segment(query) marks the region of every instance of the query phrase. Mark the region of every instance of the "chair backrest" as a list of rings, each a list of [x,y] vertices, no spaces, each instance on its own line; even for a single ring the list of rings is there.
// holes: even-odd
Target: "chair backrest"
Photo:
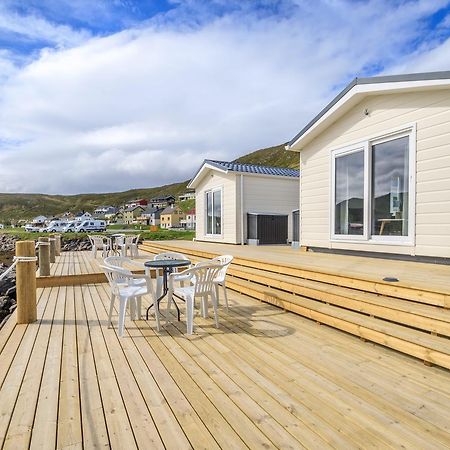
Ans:
[[[185,255],[181,253],[175,252],[164,252],[154,256],[154,260],[179,260],[177,259],[184,260],[189,260],[189,258]]]
[[[126,245],[130,246],[129,245],[133,244],[135,237],[136,236],[130,235],[125,237],[125,245]]]
[[[201,296],[209,294],[213,291],[214,287],[213,283],[218,274],[222,267],[221,265],[217,264],[206,264],[198,264],[193,268],[188,270],[192,276],[192,280],[194,287],[194,296]]]
[[[113,294],[119,295],[119,284],[127,284],[132,276],[131,272],[127,270],[122,268],[114,267],[107,265],[100,265],[100,268],[104,271]]]
[[[218,273],[218,274],[215,281],[224,281],[225,279],[227,270],[231,263],[234,258],[232,255],[222,255],[212,259],[212,261],[219,263],[222,267]]]
[[[92,244],[93,245],[97,248],[102,248],[104,243],[104,239],[103,236],[91,235],[89,238]]]
[[[123,268],[125,264],[131,263],[131,261],[129,258],[120,256],[110,256],[104,259],[104,264],[111,267],[116,268]]]
[[[140,235],[141,234],[136,234],[138,235],[134,235],[133,238],[133,244],[137,244],[136,245],[139,243]]]

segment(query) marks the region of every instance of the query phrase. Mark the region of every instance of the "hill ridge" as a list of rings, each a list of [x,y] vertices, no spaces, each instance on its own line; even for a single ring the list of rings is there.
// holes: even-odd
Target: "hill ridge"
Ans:
[[[186,191],[189,180],[149,188],[134,188],[126,191],[107,193],[95,193],[63,195],[59,194],[17,193],[0,193],[0,223],[8,222],[12,220],[30,219],[38,215],[58,215],[68,211],[75,213],[82,210],[91,211],[102,205],[109,205],[118,206],[134,198],[150,198],[162,195],[172,195],[176,197]],[[283,144],[260,149],[238,158],[232,161],[247,164],[258,164],[269,166],[291,168],[298,168],[298,155],[293,152],[286,151]]]

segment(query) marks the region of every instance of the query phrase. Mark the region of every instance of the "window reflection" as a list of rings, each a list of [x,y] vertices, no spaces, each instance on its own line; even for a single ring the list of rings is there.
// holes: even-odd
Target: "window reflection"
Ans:
[[[355,152],[335,158],[335,234],[348,235],[363,235],[364,229],[364,150]]]
[[[372,234],[377,235],[404,236],[408,236],[408,208],[409,186],[409,164],[408,137],[404,137],[384,143],[373,145],[372,150]]]

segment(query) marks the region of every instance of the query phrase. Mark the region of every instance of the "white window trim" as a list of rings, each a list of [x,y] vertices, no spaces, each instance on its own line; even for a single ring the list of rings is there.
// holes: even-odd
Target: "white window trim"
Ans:
[[[348,146],[332,150],[331,154],[330,175],[330,200],[330,242],[361,243],[384,245],[415,246],[415,226],[416,216],[415,212],[416,200],[416,124],[410,124],[399,128],[388,131],[381,135],[371,137]],[[370,234],[371,223],[370,219],[371,213],[371,175],[372,171],[371,162],[371,146],[399,138],[409,136],[409,173],[408,236],[382,236]],[[335,225],[335,161],[337,157],[347,154],[350,154],[362,150],[364,151],[364,162],[365,166],[364,181],[364,228],[363,235],[338,235],[334,233]]]
[[[204,206],[205,216],[204,221],[205,237],[218,239],[223,238],[224,232],[224,222],[223,218],[224,206],[224,197],[223,193],[224,191],[223,186],[211,188],[204,191]],[[207,220],[208,219],[207,212],[207,194],[210,193],[212,194],[217,191],[221,191],[221,233],[211,234],[213,233],[208,233]]]

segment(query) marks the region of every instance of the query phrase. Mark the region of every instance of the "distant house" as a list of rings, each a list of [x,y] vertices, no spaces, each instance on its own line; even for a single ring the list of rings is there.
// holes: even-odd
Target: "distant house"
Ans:
[[[195,230],[196,224],[196,213],[195,208],[193,208],[185,212],[185,218],[181,220],[180,219],[180,224],[185,228],[191,230]]]
[[[117,213],[112,216],[109,220],[110,223],[123,224],[125,223],[124,219],[124,215],[123,210],[119,210]]]
[[[355,79],[291,140],[287,149],[300,153],[300,245],[330,251],[349,251],[399,254],[417,257],[450,258],[450,72],[436,72],[397,75]]]
[[[75,215],[75,220],[79,221],[88,220],[92,219],[92,215],[89,212],[83,211],[79,212]]]
[[[179,196],[179,200],[180,202],[184,201],[191,200],[195,199],[195,192],[187,192]]]
[[[141,206],[146,207],[148,204],[148,200],[144,199],[137,199],[129,201],[125,204],[125,208],[131,208],[137,206]]]
[[[205,160],[187,187],[195,189],[196,197],[196,240],[238,244],[253,243],[286,243],[293,240],[293,233],[294,211],[298,209],[299,199],[299,170],[210,160]]]
[[[142,213],[145,209],[143,206],[135,205],[137,206],[128,207],[123,210],[123,220],[125,224],[132,224],[137,222],[137,219]]]
[[[143,224],[151,226],[159,226],[160,224],[160,219],[161,213],[163,210],[163,208],[157,208],[147,207],[141,214],[137,219],[137,221]]]
[[[93,215],[97,218],[106,218],[107,214],[109,216],[113,215],[117,212],[117,208],[116,208],[112,206],[98,206],[94,211]]]
[[[167,196],[157,197],[151,199],[150,202],[151,206],[157,208],[165,208],[174,204],[175,202],[175,198],[172,194]]]
[[[185,217],[181,210],[172,206],[165,208],[161,213],[160,220],[160,224],[161,228],[166,229],[181,227],[180,221]]]
[[[42,215],[38,216],[37,216],[32,219],[32,224],[37,225],[44,225],[46,223],[47,219],[47,217]]]

